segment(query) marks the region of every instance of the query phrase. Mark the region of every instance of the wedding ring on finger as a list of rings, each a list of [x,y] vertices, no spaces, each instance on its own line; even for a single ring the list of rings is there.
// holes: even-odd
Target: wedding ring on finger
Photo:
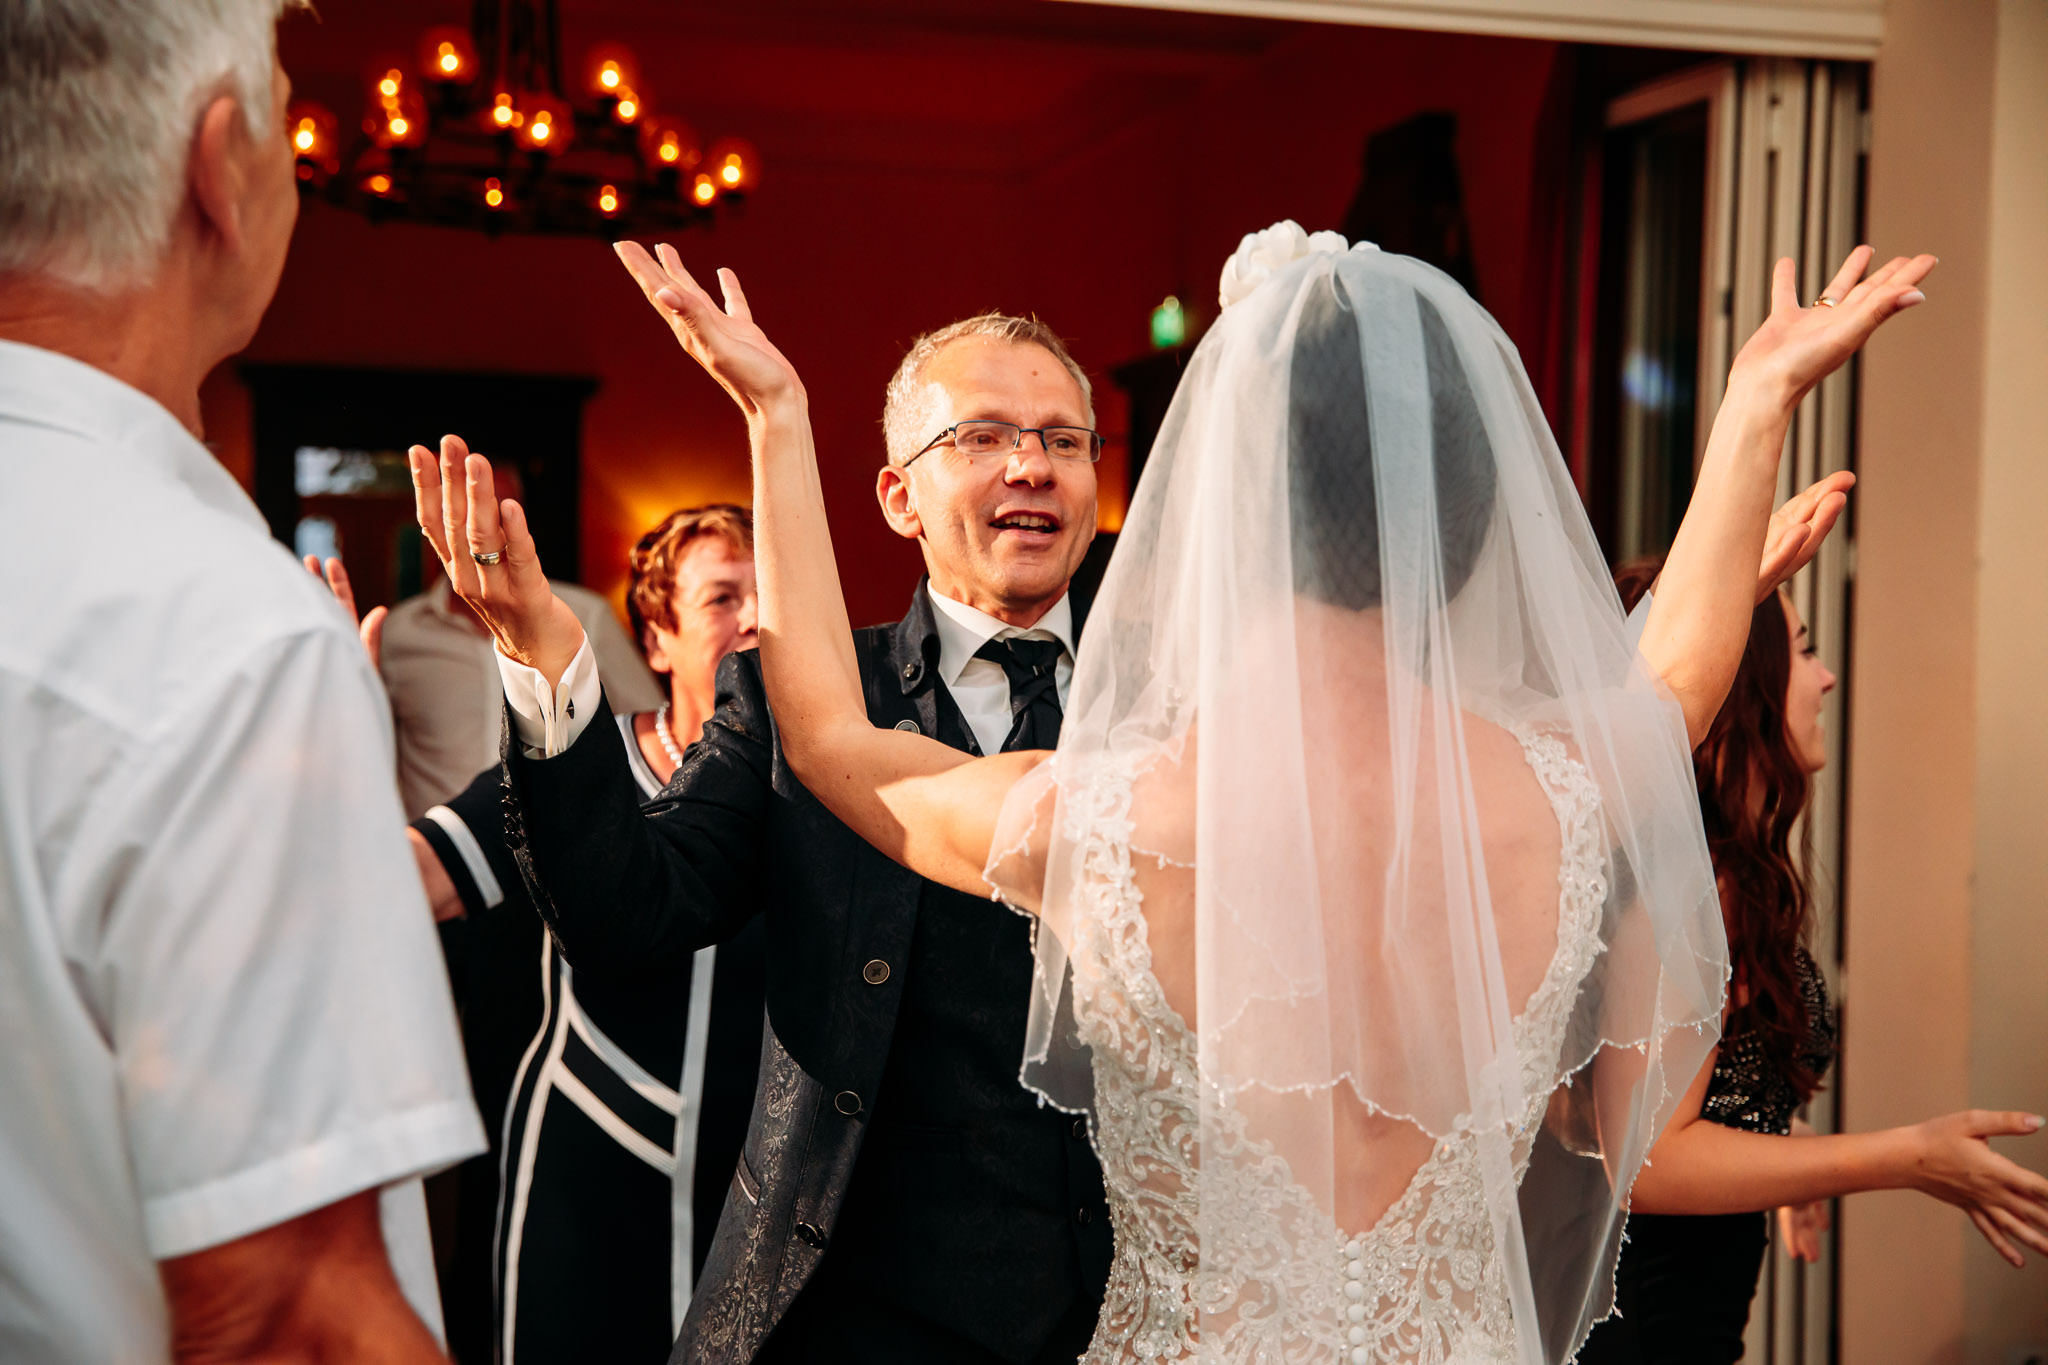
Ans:
[[[471,549],[470,556],[477,565],[484,566],[496,566],[502,561],[502,550],[480,553]]]
[[[1838,301],[1832,298],[1826,296],[1822,296],[1815,300],[1814,306],[1819,307],[1824,306],[1830,308],[1836,307]]]

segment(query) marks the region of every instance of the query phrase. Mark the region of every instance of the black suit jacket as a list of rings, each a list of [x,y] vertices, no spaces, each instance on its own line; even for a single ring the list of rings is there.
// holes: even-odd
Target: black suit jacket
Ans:
[[[860,839],[795,780],[780,750],[754,650],[729,656],[719,669],[717,709],[661,797],[642,811],[618,771],[626,763],[607,716],[593,717],[575,744],[554,759],[530,760],[508,743],[508,837],[535,901],[572,966],[606,973],[673,972],[699,945],[724,940],[756,914],[765,917],[767,1026],[752,1119],[731,1190],[673,1358],[736,1365],[753,1359],[827,1254],[861,1147],[866,1118],[889,1055],[920,905],[931,886]],[[908,616],[893,626],[856,631],[855,646],[872,723],[943,736],[937,642],[927,590],[920,584]],[[1097,1172],[1090,1167],[1096,1216],[1081,1213],[1084,1272],[1098,1299],[1111,1249]],[[1001,1294],[1031,1296],[1033,1266],[1021,1263]]]

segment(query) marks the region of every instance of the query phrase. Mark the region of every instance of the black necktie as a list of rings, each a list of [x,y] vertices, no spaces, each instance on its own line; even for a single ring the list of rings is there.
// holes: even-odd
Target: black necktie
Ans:
[[[1060,642],[1015,638],[988,640],[974,655],[1002,666],[1009,682],[1012,725],[1002,747],[1004,752],[1034,749],[1053,749],[1057,744],[1062,716],[1056,683],[1056,666],[1065,649]]]

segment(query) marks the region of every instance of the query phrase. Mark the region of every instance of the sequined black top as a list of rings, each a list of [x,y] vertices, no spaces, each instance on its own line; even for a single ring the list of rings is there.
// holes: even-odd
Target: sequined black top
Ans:
[[[1796,1089],[1771,1059],[1759,1034],[1749,1031],[1724,1037],[1702,1107],[1703,1117],[1728,1127],[1760,1133],[1782,1135],[1789,1133],[1792,1117],[1802,1103]],[[1800,993],[1809,1027],[1799,1061],[1816,1076],[1826,1073],[1837,1051],[1835,1023],[1825,983],[1815,962],[1803,948],[1795,951]]]

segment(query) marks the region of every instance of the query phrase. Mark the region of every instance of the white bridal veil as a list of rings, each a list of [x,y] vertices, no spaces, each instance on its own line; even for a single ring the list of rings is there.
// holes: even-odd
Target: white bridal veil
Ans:
[[[1250,238],[1225,273],[1225,310],[1192,357],[1146,468],[1080,648],[1059,753],[1011,796],[988,874],[1000,897],[1041,914],[1025,1081],[1054,1104],[1089,1114],[1108,1166],[1105,1126],[1148,1118],[1098,1111],[1073,1002],[1101,963],[1076,950],[1114,897],[1141,898],[1146,961],[1198,1044],[1201,1119],[1191,1143],[1197,1245],[1174,1249],[1197,1267],[1243,1242],[1245,1152],[1280,1162],[1351,1244],[1419,1242],[1414,1186],[1441,1179],[1431,1162],[1467,1160],[1477,1173],[1465,1216],[1477,1233],[1371,1310],[1396,1316],[1500,1289],[1515,1360],[1562,1361],[1608,1308],[1628,1182],[1715,1039],[1727,956],[1681,714],[1638,658],[1588,522],[1510,341],[1460,286],[1427,265],[1288,224]],[[1194,1303],[1204,1360],[1248,1310],[1241,1293]],[[1111,841],[1086,837],[1107,773],[1127,786]],[[1389,1358],[1439,1359],[1446,1345],[1417,1332]],[[1326,1255],[1314,1238],[1296,1238],[1271,1257]],[[1110,1170],[1113,1187],[1157,1173]],[[1396,1321],[1375,1342],[1404,1340]]]

